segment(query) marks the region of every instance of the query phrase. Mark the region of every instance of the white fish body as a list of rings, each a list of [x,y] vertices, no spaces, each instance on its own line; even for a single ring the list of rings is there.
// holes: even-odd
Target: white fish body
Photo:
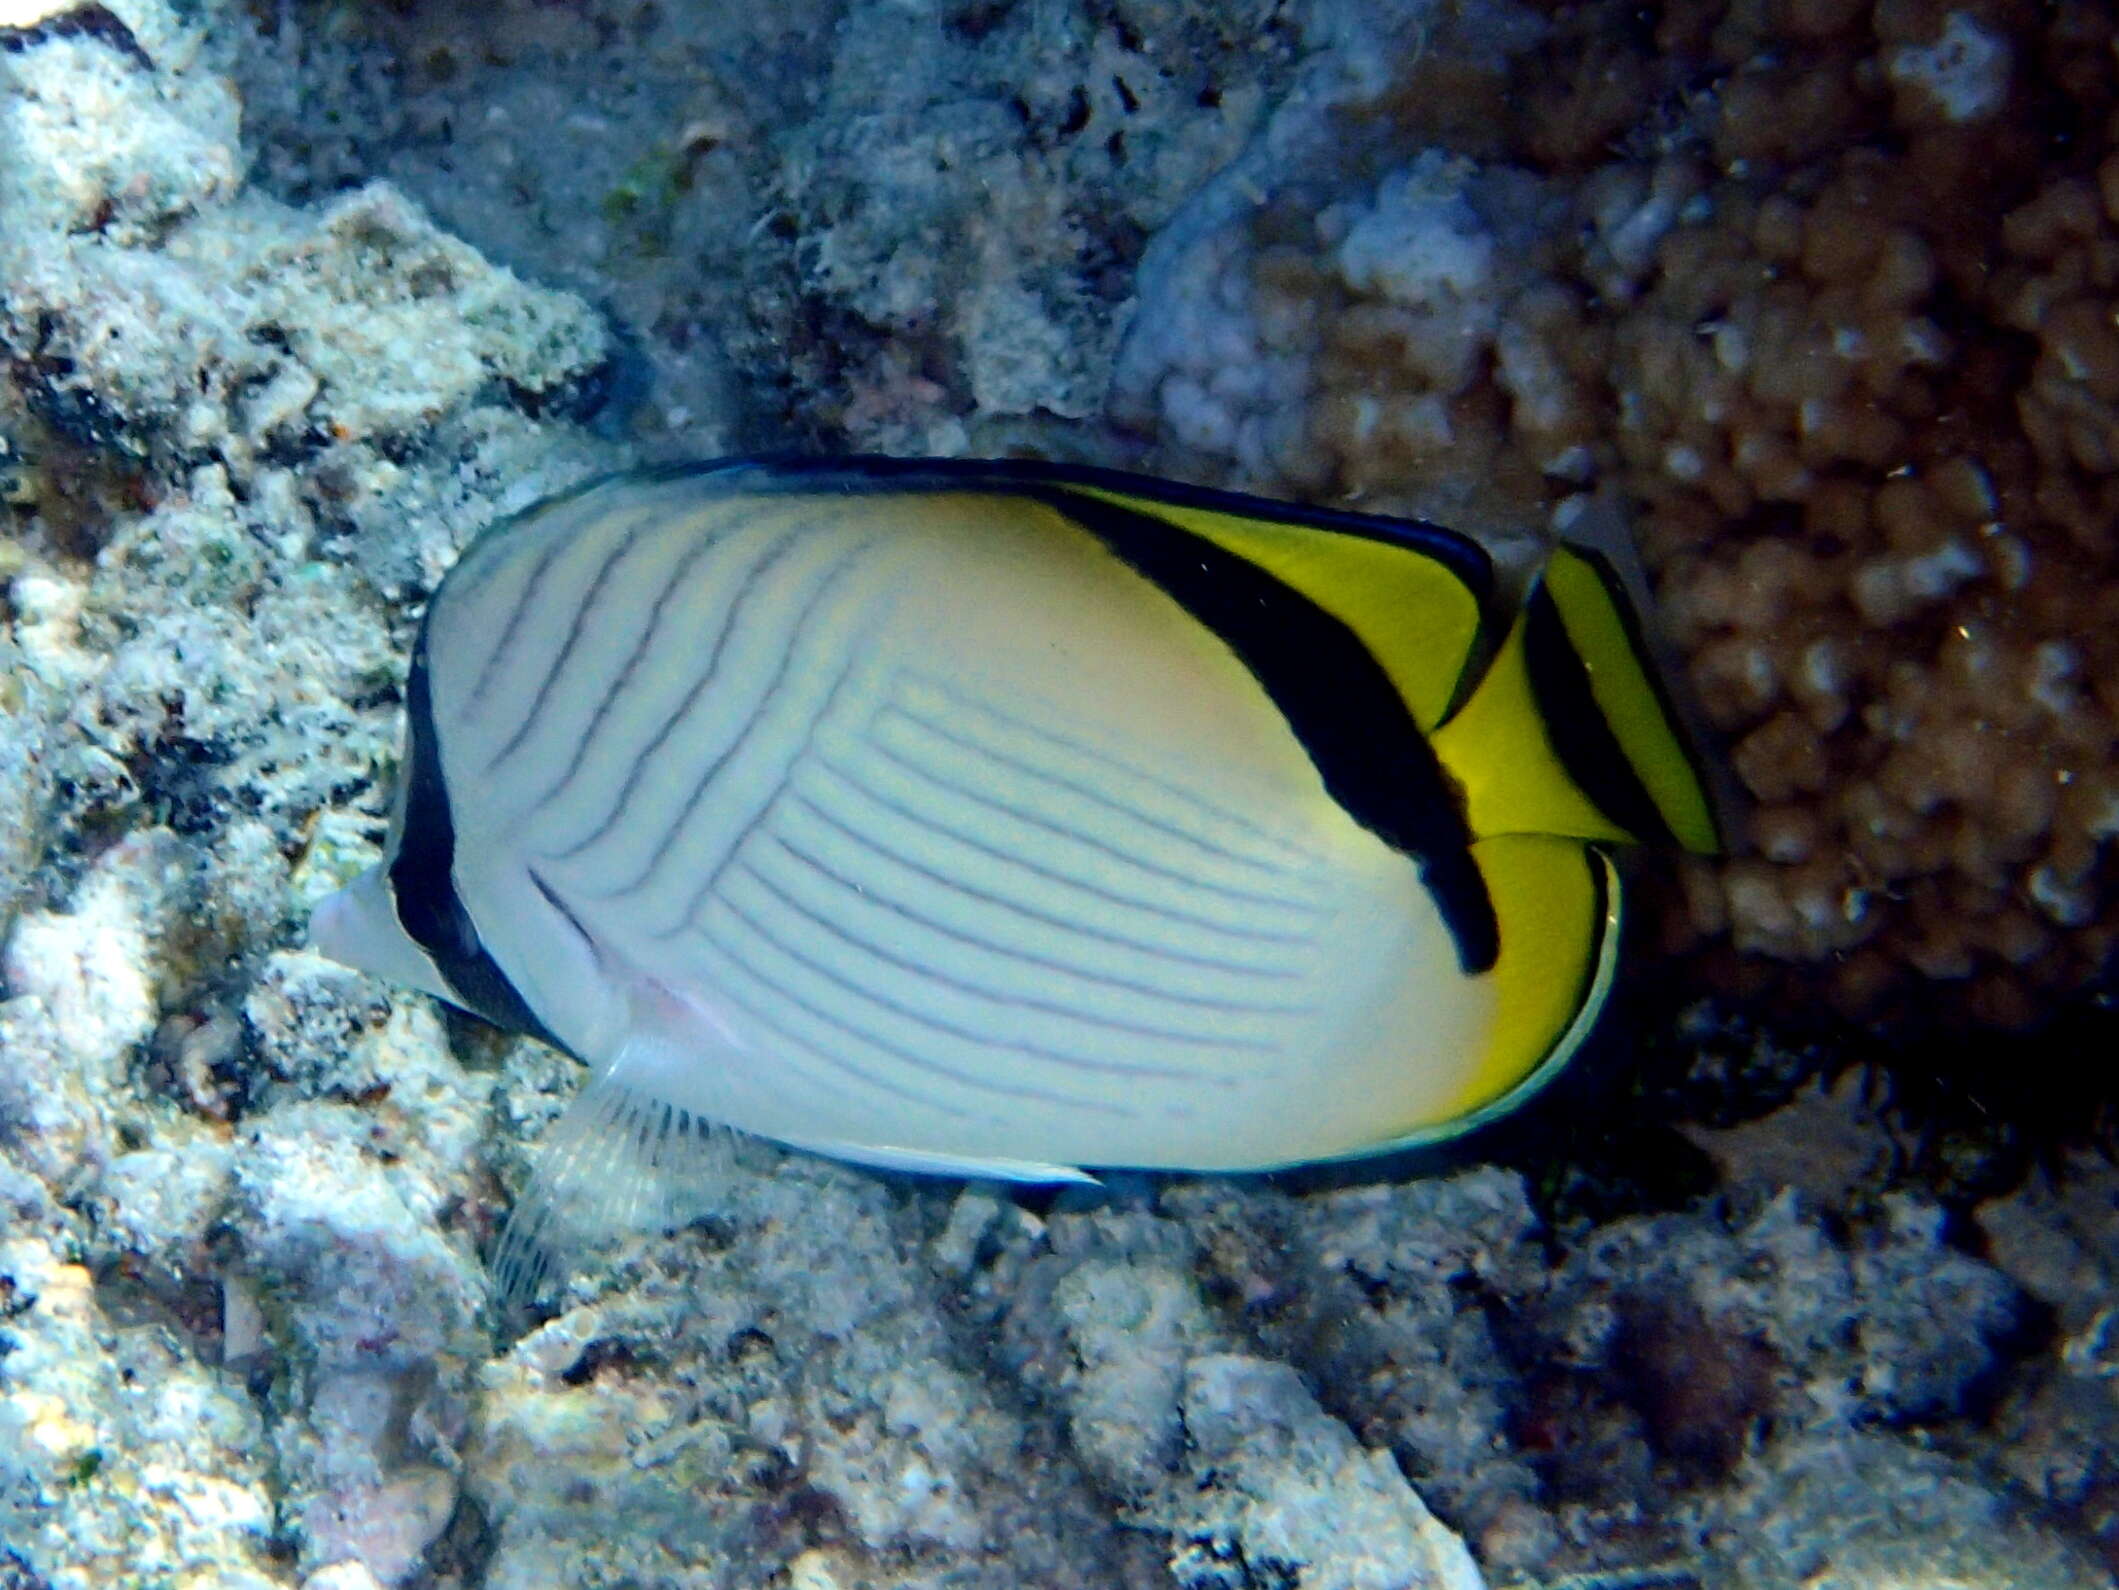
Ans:
[[[1596,840],[1622,830],[1478,833],[1480,773],[1441,773],[1425,743],[1476,662],[1479,597],[1447,569],[1409,572],[1438,605],[1426,651],[1382,663],[1406,701],[1375,730],[1378,757],[1406,759],[1404,802],[1449,806],[1463,777],[1472,811],[1432,814],[1471,860],[1408,850],[1361,732],[1323,725],[1335,681],[1303,682],[1303,655],[1261,661],[1278,618],[1250,614],[1253,589],[1323,590],[1298,534],[1339,555],[1330,527],[1288,526],[1247,500],[1170,492],[1213,517],[1163,524],[1164,500],[1130,477],[933,470],[934,479],[847,467],[788,472],[748,467],[614,480],[545,506],[476,542],[434,596],[414,664],[406,794],[391,858],[318,914],[320,948],[559,1042],[644,1106],[871,1163],[1025,1179],[1067,1179],[1089,1165],[1235,1170],[1336,1157],[1455,1131],[1512,1103],[1566,1057],[1593,1013],[1610,972],[1616,887]],[[1368,635],[1360,613],[1289,634]]]

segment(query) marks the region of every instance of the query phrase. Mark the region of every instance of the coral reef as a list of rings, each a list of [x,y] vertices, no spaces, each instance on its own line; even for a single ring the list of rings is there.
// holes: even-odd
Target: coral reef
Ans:
[[[344,14],[285,7],[224,45],[269,186],[302,198],[383,174],[495,253],[610,306],[631,331],[626,434],[647,451],[688,457],[795,439],[875,450],[956,452],[1034,417],[1100,413],[1135,256],[1182,199],[1237,153],[1296,42],[1283,23],[1195,0],[1132,0],[1119,7],[877,6],[806,0],[767,7],[669,7],[653,15],[510,3],[464,14],[421,7],[368,33]],[[608,69],[613,47],[626,49],[627,70]]]
[[[1196,1493],[1177,1529],[1192,1543],[1170,1563],[1174,1579],[1188,1590],[1219,1590],[1286,1573],[1318,1586],[1482,1590],[1485,1584],[1463,1543],[1434,1520],[1386,1451],[1364,1451],[1340,1422],[1324,1414],[1290,1365],[1230,1354],[1194,1356],[1186,1365],[1182,1404]]]
[[[1687,1056],[1691,1145],[1642,1121],[1638,1159],[1686,1159],[1691,1181],[1551,1161],[1273,1183],[1123,1177],[1056,1196],[890,1178],[746,1143],[698,1164],[678,1227],[623,1234],[528,1321],[504,1316],[481,1259],[579,1068],[297,948],[308,905],[375,855],[386,824],[405,653],[420,600],[469,533],[527,500],[637,458],[757,443],[1064,452],[1447,516],[1515,548],[1633,509],[1695,691],[1759,806],[1749,850],[1691,874],[1668,932],[1826,967],[1849,1010],[1942,983],[1997,1020],[2093,979],[2109,954],[2112,682],[2112,27],[2094,7],[1683,0],[1646,12],[1339,0],[1246,8],[1202,4],[366,7],[51,0],[0,17],[0,1444],[0,1585],[281,1587],[1169,1585],[1215,1590],[1928,1583],[2088,1590],[2119,1565],[2119,1177],[2083,1153],[2016,1187],[1927,1185],[1860,1086],[1799,1087],[1815,1059],[1699,1021],[1661,1036]],[[1744,1125],[1746,1089],[1794,1102]],[[1615,1117],[1660,1107],[1617,1086]]]
[[[242,184],[235,95],[203,62],[203,28],[145,4],[95,12],[97,25],[18,30],[0,61],[0,335],[13,482],[8,559],[7,817],[0,869],[6,991],[0,1117],[7,1192],[3,1571],[29,1584],[288,1583],[287,1571],[358,1559],[384,1583],[421,1571],[456,1506],[468,1367],[486,1348],[475,1318],[485,1290],[472,1237],[454,1223],[469,1204],[488,1086],[455,1065],[432,1012],[384,1005],[309,957],[266,956],[300,922],[305,897],[374,847],[376,815],[341,806],[391,759],[407,607],[516,477],[528,496],[579,475],[605,455],[537,418],[595,401],[608,335],[585,305],[500,271],[380,184],[302,210]]]
[[[119,1583],[171,1582],[209,1570],[215,1583],[252,1590],[285,1582],[273,1568],[273,1515],[258,1411],[242,1390],[196,1359],[183,1332],[113,1321],[89,1272],[34,1236],[12,1236],[0,1244],[9,1348],[0,1394],[0,1569],[16,1582],[76,1589]]]
[[[921,1216],[875,1180],[823,1162],[773,1156],[754,1166],[730,1166],[680,1263],[661,1253],[620,1272],[620,1285],[565,1311],[485,1368],[470,1462],[475,1489],[497,1538],[490,1585],[667,1581],[680,1562],[712,1563],[726,1584],[763,1583],[779,1566],[798,1562],[815,1585],[875,1583],[893,1561],[909,1582],[1130,1583],[1149,1579],[1154,1553],[1116,1527],[1048,1427],[1028,1423],[952,1324],[944,1274],[925,1262]],[[614,1514],[637,1522],[623,1533],[607,1528]]]
[[[1714,938],[1749,956],[1818,967],[1841,1009],[1862,1016],[1957,990],[1955,1009],[2016,1026],[2108,971],[2118,927],[2108,842],[2119,827],[2113,616],[2119,197],[2111,20],[2096,9],[1907,3],[1862,6],[1672,4],[1641,16],[1603,4],[1517,20],[1529,38],[1509,54],[1485,18],[1441,29],[1389,84],[1355,105],[1290,95],[1268,140],[1191,202],[1147,252],[1141,313],[1118,364],[1118,410],[1163,436],[1185,466],[1277,491],[1353,497],[1475,522],[1571,528],[1595,494],[1630,503],[1691,688],[1752,803],[1746,842],[1726,862],[1693,868],[1670,936]],[[1521,116],[1472,119],[1506,93],[1526,102]],[[1303,130],[1323,115],[1341,135],[1324,145]]]

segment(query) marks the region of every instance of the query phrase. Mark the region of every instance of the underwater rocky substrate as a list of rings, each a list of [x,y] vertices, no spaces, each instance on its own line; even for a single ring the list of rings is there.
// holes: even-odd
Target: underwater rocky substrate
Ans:
[[[364,8],[117,3],[10,7],[0,24],[0,1299],[0,1583],[40,1586],[840,1585],[1549,1586],[1559,1583],[2109,1585],[2115,1556],[2115,1174],[2086,1128],[2109,1088],[2038,1124],[1983,1077],[2082,1076],[2109,1047],[2112,785],[2114,55],[2102,7],[1815,3],[1577,9],[1210,5]],[[378,852],[413,620],[455,550],[490,519],[619,464],[796,443],[820,449],[1074,457],[1433,516],[1508,541],[1613,500],[1637,528],[1689,679],[1759,810],[1751,848],[1692,872],[1642,953],[1652,991],[1589,1088],[1491,1162],[1345,1184],[1130,1178],[1048,1200],[886,1178],[754,1147],[730,1160],[685,1228],[616,1245],[533,1321],[499,1329],[483,1257],[577,1071],[295,948],[312,903]],[[1782,1006],[1788,964],[1856,1015],[1932,1004],[1946,1029],[1864,1049]],[[2071,999],[2079,1026],[2007,1036]]]

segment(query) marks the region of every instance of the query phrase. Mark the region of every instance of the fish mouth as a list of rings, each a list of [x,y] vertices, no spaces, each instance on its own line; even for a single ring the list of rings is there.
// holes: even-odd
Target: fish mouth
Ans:
[[[359,897],[364,893],[372,893],[380,881],[379,869],[369,868],[349,884],[333,892],[317,904],[310,917],[305,938],[308,947],[329,958],[350,965],[358,964],[358,943],[362,936],[360,919],[373,909]]]
[[[312,913],[306,937],[308,948],[356,971],[408,986],[453,1003],[460,1003],[426,953],[412,941],[399,922],[385,869],[379,865],[365,870],[351,882],[319,902]]]

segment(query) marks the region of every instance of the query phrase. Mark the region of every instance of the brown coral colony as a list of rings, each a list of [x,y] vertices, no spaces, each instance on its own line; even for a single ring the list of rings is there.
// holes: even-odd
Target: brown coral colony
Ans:
[[[2109,972],[2119,918],[2109,844],[2119,825],[2119,136],[2113,20],[2107,8],[1905,0],[1712,0],[1666,6],[1629,46],[1637,10],[1595,6],[1554,13],[1555,40],[1516,71],[1510,92],[1531,110],[1519,146],[1491,152],[1567,183],[1572,218],[1504,302],[1479,374],[1456,385],[1408,348],[1389,306],[1354,282],[1326,330],[1310,439],[1341,489],[1390,491],[1446,447],[1470,450],[1519,502],[1556,501],[1586,483],[1614,487],[1628,500],[1691,684],[1755,808],[1740,853],[1689,873],[1671,940],[1711,942],[1739,978],[1775,963],[1819,968],[1844,1012],[1867,1017],[1950,988],[1949,1005],[1985,1022],[2022,1025]],[[1262,247],[1254,268],[1260,300],[1314,290],[1287,249]],[[1375,397],[1380,369],[1401,395]]]
[[[1708,437],[1675,419],[1664,436],[1620,436],[1698,687],[1758,808],[1752,853],[1695,894],[1720,903],[1737,948],[1830,964],[1840,1002],[1859,1013],[1915,976],[1963,986],[1972,1015],[2013,1025],[2035,1019],[2050,992],[2089,980],[2109,961],[2115,911],[2099,880],[2100,849],[2119,825],[2119,660],[2113,538],[2119,347],[2113,333],[2119,229],[2078,159],[2039,147],[2035,90],[2044,74],[2065,75],[2088,14],[2063,10],[2043,34],[2002,13],[1879,6],[1871,57],[1817,68],[1889,96],[1889,125],[1754,201],[1717,193],[1737,224],[1662,283],[1664,333],[1689,313],[1735,328],[1749,358],[1676,351],[1692,413],[1726,416]],[[2081,142],[2111,147],[2109,20],[2100,78],[2081,112]],[[1692,446],[1706,463],[1695,482],[1656,480],[1655,446]],[[1727,117],[1716,143],[1741,165],[1759,138]],[[1832,97],[1843,118],[1865,114],[1859,86]],[[2119,158],[2106,153],[2099,177],[2119,202]]]

